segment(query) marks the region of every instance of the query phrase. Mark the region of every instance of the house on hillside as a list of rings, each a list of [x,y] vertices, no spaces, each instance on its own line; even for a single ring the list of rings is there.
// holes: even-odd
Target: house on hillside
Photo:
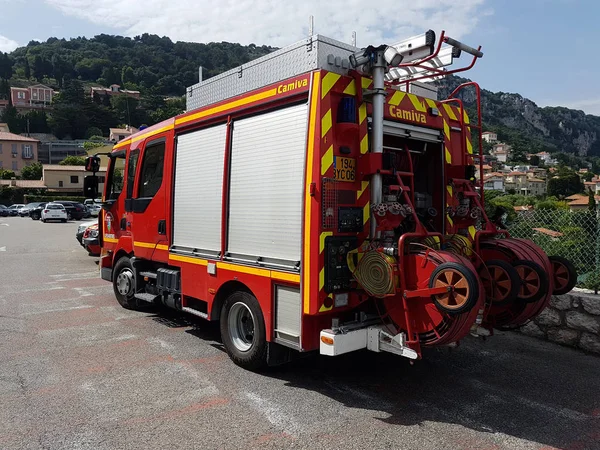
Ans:
[[[36,84],[26,88],[14,87],[10,87],[10,92],[12,105],[16,108],[19,113],[26,113],[35,110],[50,109],[52,104],[54,93],[54,89],[42,84]]]
[[[120,128],[109,128],[109,141],[114,142],[118,142],[129,137],[133,134],[137,133],[139,130],[134,127],[128,126],[124,129]]]
[[[13,133],[0,131],[0,169],[6,169],[14,171],[19,176],[20,170],[27,165],[37,161],[38,155],[38,148],[39,142],[35,139],[18,135]]]
[[[577,194],[566,198],[569,200],[569,208],[571,212],[584,211],[589,209],[589,197],[586,195]],[[595,199],[597,203],[600,202],[600,196],[596,195]]]
[[[497,134],[493,132],[492,132],[487,131],[482,133],[482,139],[487,142],[491,144],[495,144],[498,141]]]
[[[505,176],[501,173],[494,172],[484,175],[484,190],[493,190],[498,191],[505,192]]]
[[[140,98],[140,92],[133,90],[121,89],[120,85],[116,84],[112,84],[109,88],[99,87],[90,87],[90,95],[93,101],[98,103],[102,103],[107,100],[114,96],[122,95],[126,95],[133,98],[138,99]]]

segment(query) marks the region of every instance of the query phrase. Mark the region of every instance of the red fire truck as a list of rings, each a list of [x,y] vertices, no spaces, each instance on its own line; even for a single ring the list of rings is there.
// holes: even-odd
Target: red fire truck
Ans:
[[[113,283],[115,295],[121,305],[132,310],[154,302],[219,323],[223,344],[234,362],[249,369],[285,362],[301,351],[333,356],[361,349],[390,352],[413,359],[420,358],[422,346],[453,345],[468,335],[490,335],[495,327],[518,326],[540,313],[552,294],[572,289],[576,275],[571,264],[562,258],[550,258],[531,242],[512,239],[486,216],[479,194],[471,129],[481,135],[481,120],[471,123],[460,98],[460,87],[448,100],[438,101],[436,88],[428,81],[472,67],[482,51],[431,31],[398,44],[361,49],[317,35],[188,88],[188,112],[143,130],[116,144],[110,155],[100,223],[101,277]],[[463,53],[473,55],[466,67],[450,70],[445,67]],[[93,171],[98,159],[91,157],[87,168]]]

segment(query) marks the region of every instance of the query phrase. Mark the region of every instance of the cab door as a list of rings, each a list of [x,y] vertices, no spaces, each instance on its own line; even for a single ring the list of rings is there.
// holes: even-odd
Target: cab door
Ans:
[[[130,220],[129,225],[133,236],[134,252],[136,257],[164,261],[168,260],[168,242],[166,230],[167,208],[167,183],[166,158],[168,140],[166,136],[158,137],[154,136],[146,141],[140,151],[136,164],[132,166],[133,173],[137,172],[136,182],[134,183],[131,198],[127,200]]]

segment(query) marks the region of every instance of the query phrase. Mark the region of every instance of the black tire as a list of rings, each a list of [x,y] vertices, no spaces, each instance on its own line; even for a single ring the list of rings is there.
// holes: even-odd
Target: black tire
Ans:
[[[554,270],[553,274],[555,287],[553,291],[553,295],[562,295],[571,291],[576,286],[578,275],[575,266],[567,259],[560,256],[549,256],[549,258]],[[557,273],[556,268],[558,266],[562,266],[565,270],[564,274],[568,277],[566,283],[560,273],[558,276],[562,279],[557,279]]]
[[[235,364],[246,369],[255,371],[264,368],[267,363],[267,345],[264,318],[261,308],[256,298],[248,292],[238,291],[230,295],[223,304],[220,317],[220,330],[223,343],[229,356]],[[243,320],[243,314],[246,314],[246,322],[240,319],[243,329],[250,326],[246,325],[248,318],[252,321],[252,332],[248,329],[242,330],[247,333],[241,338],[238,334],[241,330],[233,324],[240,313]]]
[[[43,223],[46,223],[46,219],[41,219],[42,224]]]
[[[134,271],[129,258],[124,256],[118,260],[113,269],[113,289],[117,300],[123,308],[134,310],[141,309],[139,306],[138,300],[134,298],[135,290],[135,278]],[[128,293],[126,294],[122,294],[119,289],[119,283],[125,283],[118,277],[122,274],[127,277],[130,277]],[[121,289],[123,289],[123,285],[121,285]]]
[[[460,264],[452,262],[447,262],[441,264],[432,272],[429,283],[430,288],[436,287],[436,282],[439,275],[443,272],[448,271],[456,273],[457,272],[467,281],[467,288],[456,289],[456,293],[461,295],[466,298],[458,305],[451,306],[443,301],[445,295],[432,295],[432,299],[437,308],[441,311],[448,314],[453,315],[461,314],[471,310],[476,304],[479,298],[479,282],[477,276],[470,270]]]
[[[526,260],[517,260],[512,262],[512,266],[516,269],[521,280],[521,284],[517,300],[526,303],[533,303],[541,299],[547,295],[549,287],[549,280],[548,275],[540,265],[532,261]],[[531,294],[530,281],[540,285],[537,291]],[[537,277],[537,281],[533,280],[527,280],[528,276],[533,274]],[[524,277],[520,274],[521,271],[527,272]]]
[[[66,223],[68,221],[65,219],[61,219],[62,224],[63,223]]]
[[[72,216],[71,213],[67,213],[67,218],[68,220],[72,220]]]
[[[501,306],[512,304],[517,298],[521,285],[521,281],[517,272],[511,264],[502,260],[490,260],[485,262],[485,268],[482,267],[480,271],[480,277],[486,288],[486,296],[491,300],[492,304]],[[488,272],[493,276],[493,269],[495,268],[499,269],[504,273],[500,281],[505,281],[510,282],[510,287],[502,288],[496,287],[502,292],[499,292],[503,297],[499,299],[492,296],[497,292],[488,292],[486,284],[487,284]]]

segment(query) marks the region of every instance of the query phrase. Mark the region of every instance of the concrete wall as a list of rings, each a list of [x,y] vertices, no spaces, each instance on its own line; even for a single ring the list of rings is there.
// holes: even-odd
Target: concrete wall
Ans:
[[[553,296],[549,306],[533,321],[520,329],[524,334],[552,341],[560,344],[579,348],[586,351],[600,354],[600,296],[579,292],[572,293],[560,296]]]

